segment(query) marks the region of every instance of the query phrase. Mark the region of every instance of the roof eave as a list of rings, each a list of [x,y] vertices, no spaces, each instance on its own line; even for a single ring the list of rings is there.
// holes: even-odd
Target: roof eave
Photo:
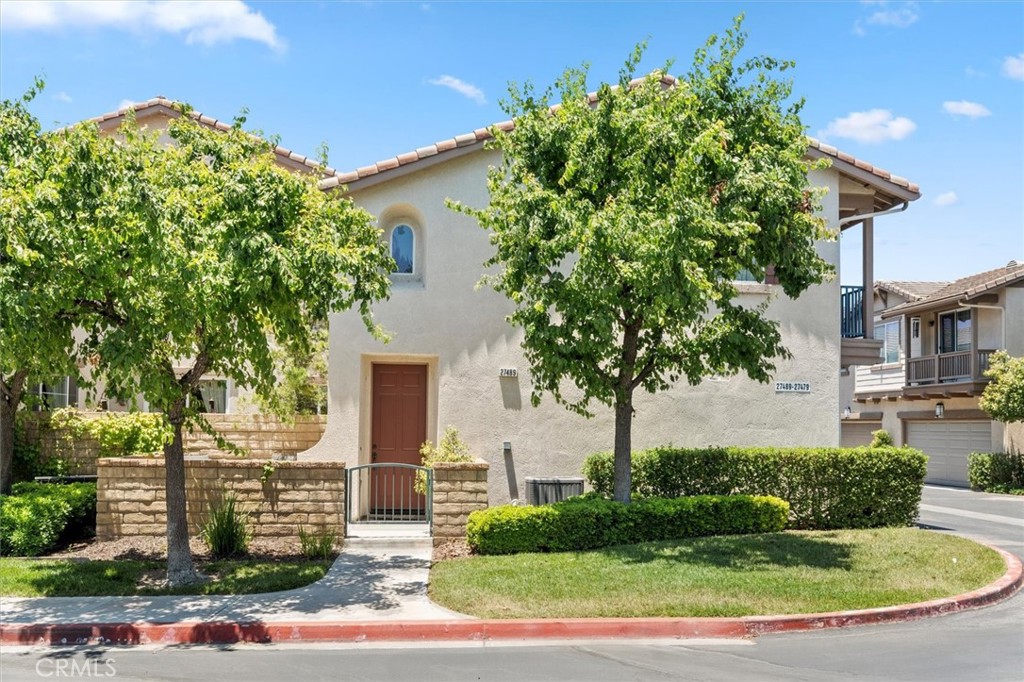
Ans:
[[[812,145],[807,148],[807,157],[814,159],[826,158],[832,162],[832,168],[854,180],[862,183],[891,196],[893,200],[888,202],[892,207],[898,203],[915,201],[920,198],[921,194],[917,185],[897,176],[892,176],[895,180],[887,180],[876,173],[860,167],[855,163],[847,161],[834,154],[824,151]]]

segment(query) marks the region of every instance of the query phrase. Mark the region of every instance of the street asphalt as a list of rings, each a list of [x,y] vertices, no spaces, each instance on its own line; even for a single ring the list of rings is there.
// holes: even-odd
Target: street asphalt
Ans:
[[[1024,680],[1024,596],[1023,592],[1008,601],[986,608],[908,623],[767,636],[739,641],[548,642],[544,645],[497,643],[366,645],[242,645],[226,647],[141,647],[7,648],[0,656],[0,678],[5,681],[95,677],[122,680],[332,680],[541,680],[611,682],[630,680],[720,680],[897,681],[958,682],[975,680],[1017,682]],[[995,544],[1019,556],[1024,555],[1024,499],[927,486],[922,503],[921,525],[942,532],[954,532]]]

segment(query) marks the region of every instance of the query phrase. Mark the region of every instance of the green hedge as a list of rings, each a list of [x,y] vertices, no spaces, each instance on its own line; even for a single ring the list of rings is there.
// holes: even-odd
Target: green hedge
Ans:
[[[972,489],[990,492],[1020,494],[1024,494],[1024,454],[1018,453],[970,453],[968,460],[968,472],[969,482]]]
[[[77,483],[64,485],[23,482],[15,484],[11,495],[0,497],[0,555],[35,556],[45,553],[62,543],[92,535],[95,531],[96,499],[96,485],[92,483]]]
[[[648,498],[626,506],[591,493],[553,504],[540,506],[500,506],[470,513],[467,525],[467,541],[480,554],[508,554],[522,552],[577,551],[642,542],[714,535],[730,535],[781,531],[785,526],[789,508],[787,503],[777,498],[740,495],[732,496],[704,496],[670,499]]]
[[[863,528],[912,525],[916,519],[926,470],[927,457],[919,451],[908,448],[718,448],[686,449],[665,447],[636,452],[632,456],[632,490],[635,495],[669,498],[698,495],[772,495],[786,500],[790,506],[790,526],[799,529]],[[611,496],[613,484],[613,458],[611,453],[598,453],[585,460],[583,474],[595,491],[606,496]]]

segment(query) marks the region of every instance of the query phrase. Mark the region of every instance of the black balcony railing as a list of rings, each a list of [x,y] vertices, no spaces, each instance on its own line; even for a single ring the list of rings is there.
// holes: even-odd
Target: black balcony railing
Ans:
[[[864,290],[863,286],[841,286],[841,334],[843,338],[860,338],[865,336],[863,320]]]

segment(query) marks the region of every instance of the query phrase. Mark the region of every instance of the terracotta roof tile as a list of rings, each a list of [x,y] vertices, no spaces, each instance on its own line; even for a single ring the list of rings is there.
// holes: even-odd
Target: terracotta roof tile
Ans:
[[[148,113],[153,108],[163,108],[170,116],[178,116],[180,112],[175,102],[164,97],[160,96],[141,102],[135,103],[112,112],[105,113],[89,120],[98,123],[103,123],[123,117],[130,110],[134,111],[136,115]],[[306,156],[298,154],[284,147],[276,146],[273,150],[277,156],[299,164],[315,171],[321,172],[333,179],[344,175],[330,167],[323,167],[318,163]],[[190,116],[203,125],[219,130],[229,130],[232,125],[196,111],[191,111]]]
[[[485,127],[451,138],[359,168],[355,171],[341,172],[329,167],[321,168],[315,161],[279,146],[274,149],[276,154],[314,170],[320,170],[329,176],[321,181],[321,186],[326,189],[349,183],[403,167],[429,157],[481,143],[493,137],[489,129]],[[874,175],[879,178],[915,193],[919,192],[918,185],[839,150],[835,147],[812,138],[807,138],[809,147]],[[171,112],[176,112],[175,102],[163,97],[157,97],[93,119],[100,122],[122,117],[129,108],[137,113],[153,107],[164,107]],[[193,111],[189,114],[204,125],[223,130],[229,129],[231,125]],[[507,132],[513,129],[514,121],[507,120],[494,124],[497,129]],[[666,86],[674,85],[679,81],[671,76],[663,76],[660,81]],[[636,79],[629,84],[633,87],[644,79]]]
[[[919,185],[899,176],[894,175],[888,171],[877,167],[865,161],[840,152],[834,147],[821,142],[813,138],[807,137],[809,147],[840,160],[848,162],[852,158],[852,162],[855,167],[868,172],[880,178],[914,193],[920,193]]]
[[[427,157],[472,145],[481,143],[493,137],[489,127],[478,128],[471,132],[458,135],[425,147],[418,148],[415,152],[403,154],[369,166],[369,171],[364,173],[362,168],[358,170],[360,179],[402,167]],[[808,146],[826,155],[852,165],[877,177],[914,193],[919,193],[919,186],[902,177],[896,176],[867,162],[839,150],[833,146],[808,137]],[[511,119],[494,124],[494,127],[505,132],[511,131],[515,125]],[[678,82],[674,77],[666,76],[660,80],[665,85],[670,87]],[[338,185],[331,178],[325,182],[330,186]],[[591,93],[588,99],[596,102],[596,93]],[[635,79],[630,85],[639,84],[644,79]],[[397,166],[392,162],[397,159]]]

